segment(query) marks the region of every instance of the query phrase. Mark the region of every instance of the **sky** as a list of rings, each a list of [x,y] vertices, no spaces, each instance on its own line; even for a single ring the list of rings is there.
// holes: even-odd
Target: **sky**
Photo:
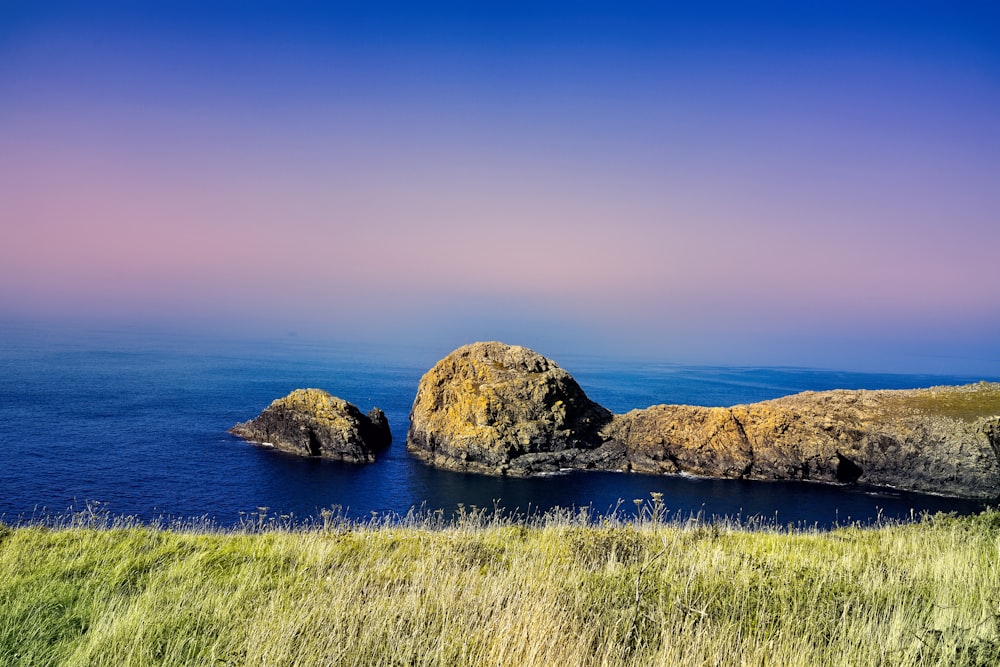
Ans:
[[[340,341],[418,342],[450,347],[495,338],[545,351],[685,363],[767,365],[1000,376],[1000,13],[990,2],[518,2],[273,2],[235,1],[62,2],[2,0],[0,4],[0,321],[73,326],[139,326],[217,335],[301,336]]]

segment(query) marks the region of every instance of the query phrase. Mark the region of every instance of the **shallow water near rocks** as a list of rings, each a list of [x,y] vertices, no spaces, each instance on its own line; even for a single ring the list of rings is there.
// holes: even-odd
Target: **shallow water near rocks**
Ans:
[[[5,331],[0,356],[0,520],[9,523],[78,510],[93,502],[112,514],[141,520],[207,518],[225,527],[262,512],[304,520],[334,506],[354,519],[418,509],[452,515],[459,507],[502,508],[511,513],[528,514],[559,507],[589,508],[594,515],[635,513],[635,500],[661,493],[668,516],[732,519],[825,528],[846,523],[909,518],[928,511],[977,512],[981,503],[883,489],[790,482],[756,482],[593,472],[576,472],[529,479],[487,477],[433,469],[413,459],[404,449],[408,415],[420,376],[449,350],[315,344],[292,339],[265,342],[221,341],[114,331],[72,335],[13,328]],[[554,359],[574,376],[591,398],[617,413],[662,402],[720,406],[764,400],[805,390],[907,388],[995,379],[975,377],[847,373],[791,368],[700,367],[616,362],[577,356]],[[360,466],[292,456],[244,442],[226,433],[229,426],[255,416],[273,400],[298,387],[321,387],[366,411],[376,405],[385,411],[393,431],[393,445],[375,464]]]

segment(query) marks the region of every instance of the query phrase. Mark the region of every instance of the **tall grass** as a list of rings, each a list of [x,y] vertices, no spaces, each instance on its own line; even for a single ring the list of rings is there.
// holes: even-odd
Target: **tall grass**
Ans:
[[[559,511],[531,519],[472,508],[447,521],[440,513],[359,524],[330,513],[307,525],[259,514],[236,530],[219,531],[206,522],[145,526],[92,512],[12,528],[0,526],[0,665],[697,665],[1000,665],[1000,512],[988,511],[973,517],[934,516],[915,523],[841,528],[827,532],[666,519],[658,498],[636,520]]]

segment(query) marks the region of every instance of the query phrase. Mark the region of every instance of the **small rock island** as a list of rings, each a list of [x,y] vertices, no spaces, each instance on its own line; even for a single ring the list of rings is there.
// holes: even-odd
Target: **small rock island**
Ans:
[[[229,432],[243,439],[299,455],[317,457],[354,463],[369,463],[375,461],[375,455],[388,447],[391,442],[391,434],[385,414],[378,408],[373,408],[366,416],[354,405],[319,389],[296,389],[286,396],[275,400],[256,419],[234,425]]]
[[[418,458],[442,468],[500,475],[536,475],[566,469],[597,469],[759,480],[802,480],[861,484],[987,500],[1000,499],[1000,384],[984,382],[965,386],[907,390],[840,390],[802,393],[764,402],[725,408],[662,404],[617,415],[590,400],[572,377],[552,361],[524,347],[488,342],[463,346],[445,357],[422,377],[411,413],[406,447]]]

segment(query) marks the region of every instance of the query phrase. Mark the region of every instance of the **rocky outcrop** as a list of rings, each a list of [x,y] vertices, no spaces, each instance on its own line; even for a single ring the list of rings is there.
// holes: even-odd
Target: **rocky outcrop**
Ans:
[[[1000,496],[1000,384],[980,383],[966,386],[908,390],[807,392],[770,401],[727,408],[700,408],[685,406],[657,406],[616,416],[603,435],[626,451],[626,468],[640,472],[689,474],[750,479],[798,479],[884,486],[955,496],[990,499]]]
[[[526,474],[551,469],[561,460],[582,455],[600,445],[599,430],[611,422],[612,414],[589,399],[571,376],[552,361],[526,348],[491,342],[473,344],[458,349],[440,361],[422,377],[412,411],[407,441],[409,450],[419,457],[440,467],[500,474]]]
[[[551,361],[527,349],[495,343],[478,343],[455,350],[422,378],[413,408],[407,446],[417,456],[440,467],[496,474],[527,475],[567,468],[587,468],[749,479],[797,479],[881,486],[991,500],[1000,496],[1000,384],[991,383],[913,390],[807,392],[761,403],[718,408],[664,404],[615,416],[589,399],[571,376]]]
[[[387,419],[380,409],[374,408],[366,415],[352,404],[318,389],[298,389],[286,396],[275,400],[257,418],[236,425],[230,429],[230,433],[247,440],[295,454],[358,463],[373,462],[377,453],[388,447],[391,442],[391,435]]]

